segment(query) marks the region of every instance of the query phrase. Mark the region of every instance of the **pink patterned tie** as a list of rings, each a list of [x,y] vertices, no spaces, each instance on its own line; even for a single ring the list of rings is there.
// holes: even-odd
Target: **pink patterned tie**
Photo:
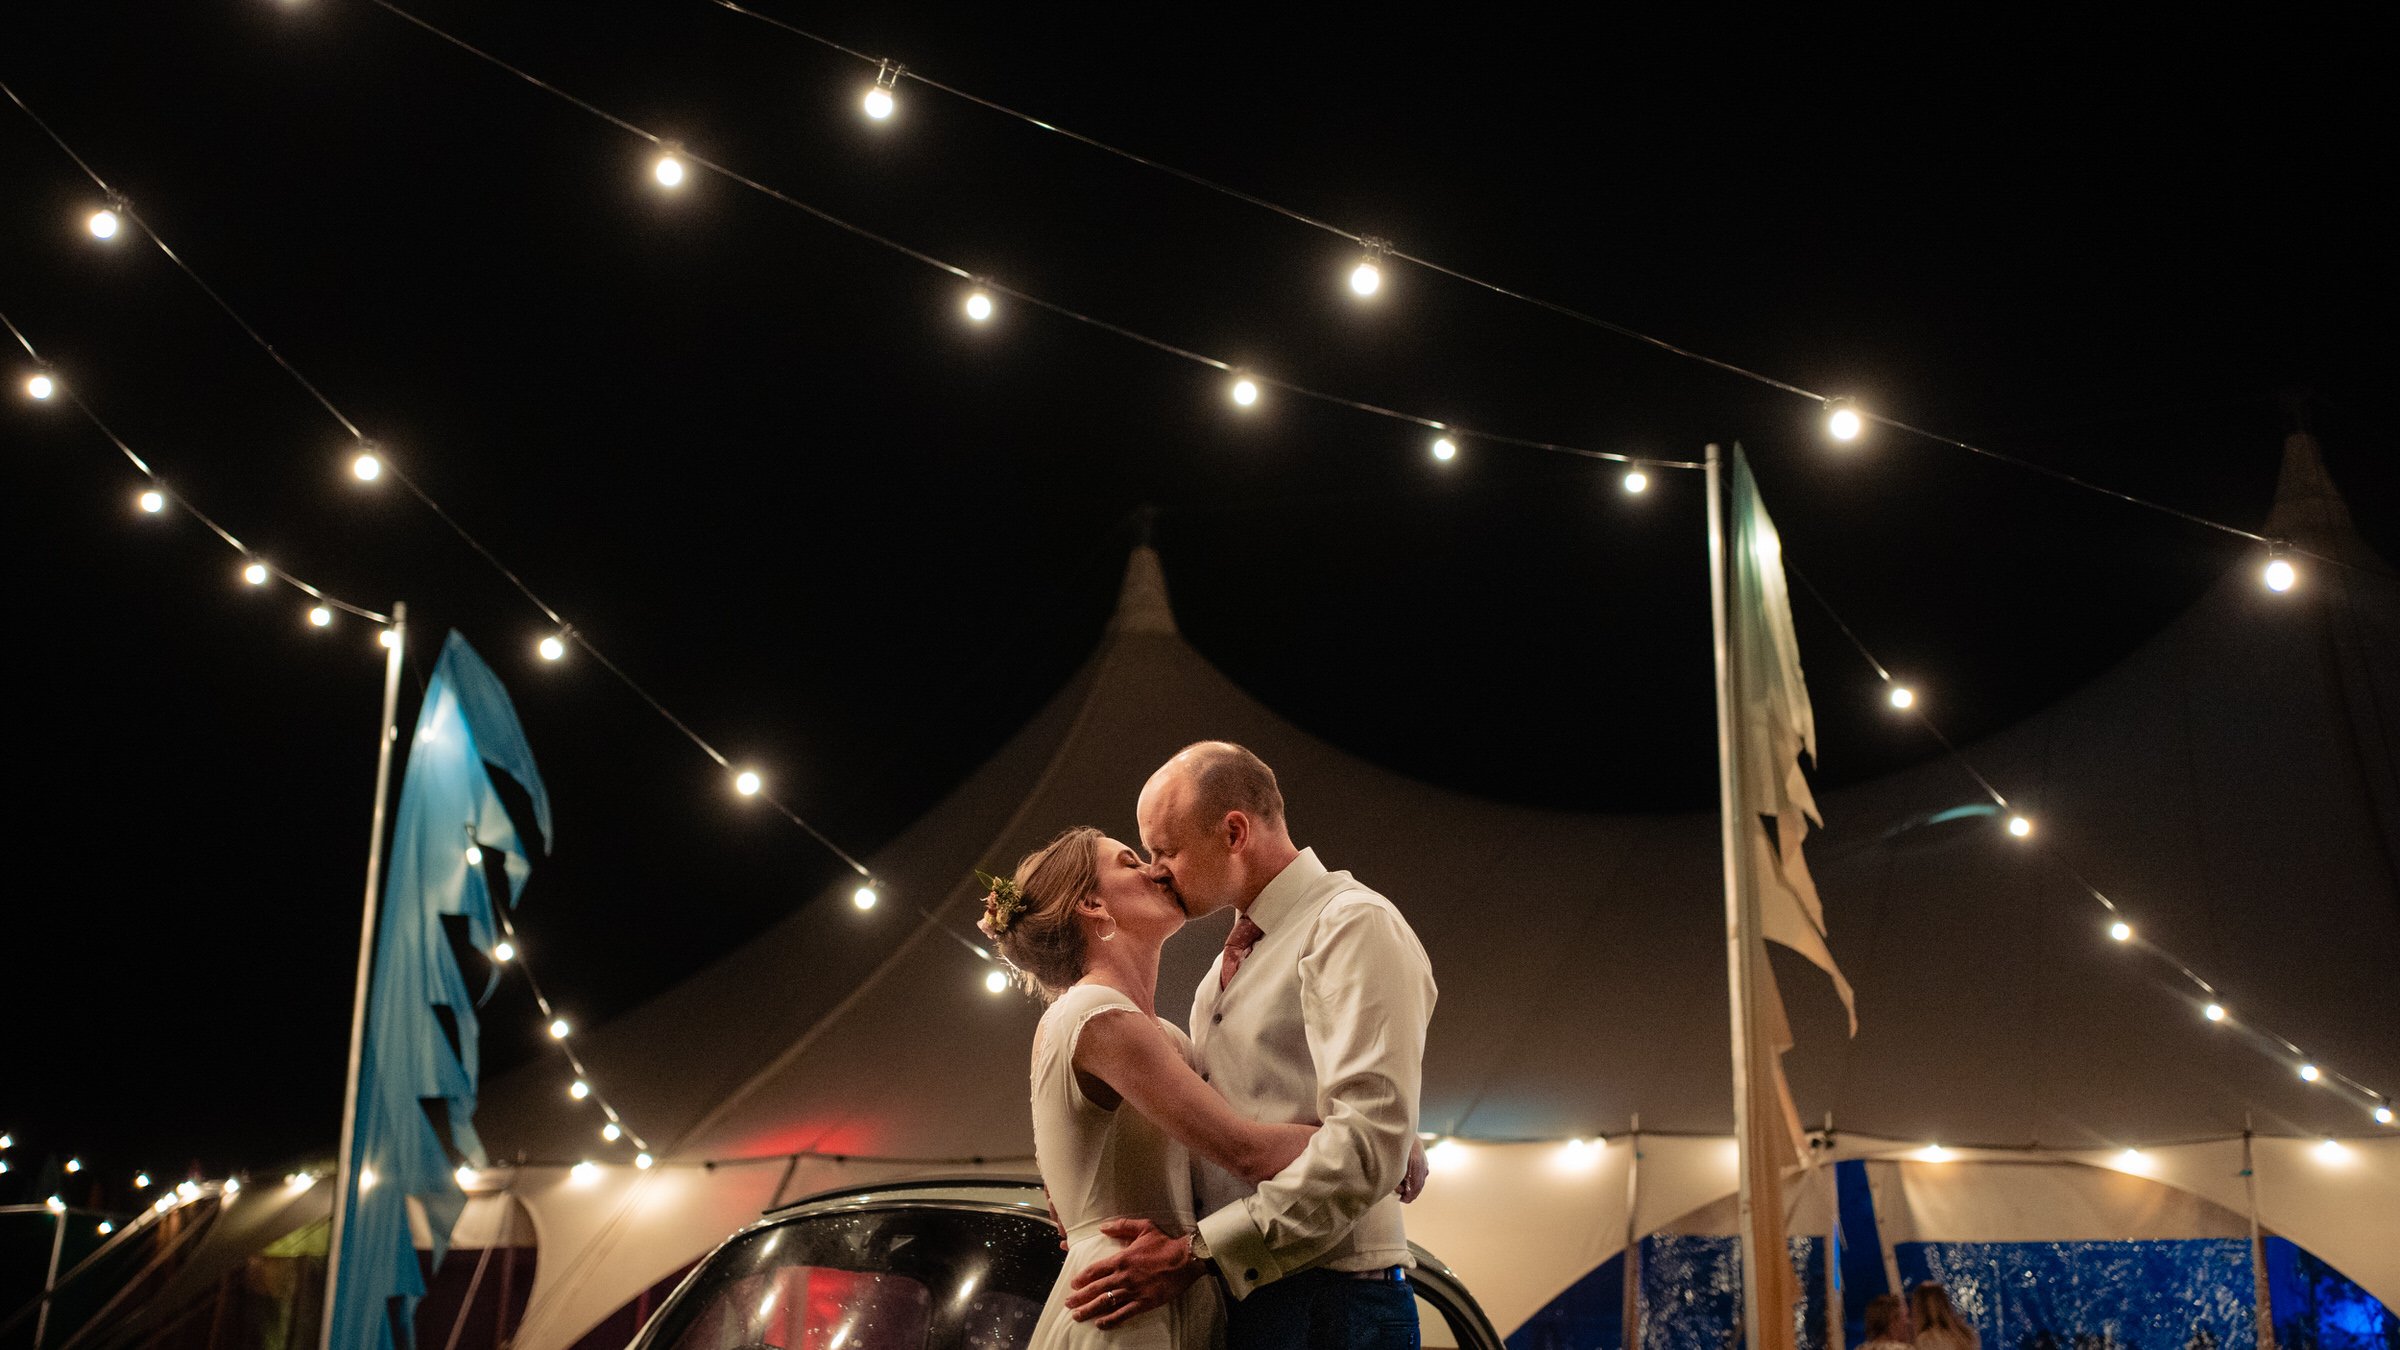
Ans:
[[[1219,976],[1220,992],[1228,986],[1236,971],[1253,946],[1263,935],[1263,931],[1245,914],[1237,914],[1237,921],[1225,942]]]

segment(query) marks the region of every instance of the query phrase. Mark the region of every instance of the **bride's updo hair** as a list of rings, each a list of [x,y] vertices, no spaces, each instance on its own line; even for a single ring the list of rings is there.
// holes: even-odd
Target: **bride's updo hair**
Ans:
[[[1021,896],[1020,905],[998,930],[990,906],[983,926],[1024,986],[1046,1002],[1053,1001],[1083,977],[1086,953],[1085,935],[1075,916],[1075,904],[1099,888],[1095,849],[1103,834],[1094,827],[1070,828],[1019,861],[1012,877]]]

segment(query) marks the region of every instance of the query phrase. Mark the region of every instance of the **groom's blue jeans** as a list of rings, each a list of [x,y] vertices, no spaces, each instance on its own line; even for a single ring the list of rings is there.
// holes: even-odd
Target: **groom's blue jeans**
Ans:
[[[1419,1350],[1419,1324],[1412,1287],[1404,1281],[1359,1278],[1349,1273],[1318,1269],[1303,1271],[1255,1290],[1246,1298],[1232,1302],[1228,1310],[1227,1350]]]

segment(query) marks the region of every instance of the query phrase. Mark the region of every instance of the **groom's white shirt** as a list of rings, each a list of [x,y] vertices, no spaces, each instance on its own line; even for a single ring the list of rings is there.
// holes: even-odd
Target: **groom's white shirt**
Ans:
[[[1322,1123],[1307,1149],[1290,1166],[1256,1188],[1203,1160],[1195,1163],[1199,1227],[1234,1296],[1307,1267],[1361,1270],[1410,1263],[1397,1190],[1416,1129],[1424,1038],[1437,993],[1424,948],[1391,902],[1303,850],[1261,893],[1246,912],[1263,933],[1225,990],[1218,988],[1219,957],[1196,991],[1190,1027],[1202,1074],[1236,1109],[1255,1121]]]

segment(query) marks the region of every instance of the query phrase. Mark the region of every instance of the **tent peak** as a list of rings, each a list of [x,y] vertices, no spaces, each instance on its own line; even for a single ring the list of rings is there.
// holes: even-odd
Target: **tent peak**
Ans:
[[[1117,607],[1109,625],[1111,633],[1178,636],[1179,632],[1170,603],[1162,566],[1156,550],[1146,540],[1131,551],[1121,586]]]
[[[2357,533],[2349,508],[2326,469],[2315,437],[2304,429],[2286,436],[2274,503],[2262,532],[2355,565],[2377,566],[2380,562]]]

